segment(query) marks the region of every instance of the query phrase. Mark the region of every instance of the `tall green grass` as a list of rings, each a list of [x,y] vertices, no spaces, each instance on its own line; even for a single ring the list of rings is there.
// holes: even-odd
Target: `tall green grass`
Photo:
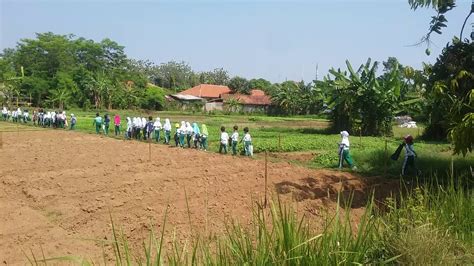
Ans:
[[[338,200],[335,214],[326,216],[323,230],[316,231],[311,224],[312,217],[300,216],[291,208],[277,200],[267,208],[255,207],[251,226],[243,226],[234,222],[227,223],[225,234],[218,237],[210,237],[195,235],[183,244],[171,235],[171,246],[165,246],[165,231],[163,226],[159,236],[151,229],[148,243],[143,243],[143,249],[132,250],[125,235],[112,222],[113,246],[116,265],[332,265],[375,264],[439,265],[468,264],[474,262],[474,196],[467,183],[473,181],[471,176],[452,177],[449,183],[441,184],[434,175],[430,182],[422,181],[414,184],[402,181],[403,192],[378,204],[372,197],[367,203],[364,214],[356,225],[351,220],[350,201],[344,206]],[[43,255],[42,260],[34,257],[28,259],[33,264],[67,260],[84,265],[91,265],[93,262],[71,257],[45,259]],[[166,225],[167,210],[163,218]]]

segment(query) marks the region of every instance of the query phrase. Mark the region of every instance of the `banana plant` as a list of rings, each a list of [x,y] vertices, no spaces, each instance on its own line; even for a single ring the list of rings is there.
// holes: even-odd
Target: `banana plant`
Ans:
[[[395,67],[390,74],[388,81],[380,82],[377,73],[378,62],[372,63],[370,57],[364,65],[361,65],[356,72],[348,60],[346,61],[347,71],[331,69],[328,76],[325,79],[325,83],[330,95],[328,102],[328,106],[333,109],[333,122],[336,130],[355,130],[357,124],[359,124],[363,134],[370,135],[377,135],[386,134],[391,132],[390,124],[400,96],[401,81],[399,79],[399,68]]]

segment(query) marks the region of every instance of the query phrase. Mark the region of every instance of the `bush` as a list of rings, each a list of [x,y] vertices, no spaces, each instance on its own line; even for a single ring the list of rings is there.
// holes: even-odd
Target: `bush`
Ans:
[[[163,89],[156,87],[147,87],[143,98],[140,104],[142,108],[150,110],[163,110],[164,105],[165,97]]]

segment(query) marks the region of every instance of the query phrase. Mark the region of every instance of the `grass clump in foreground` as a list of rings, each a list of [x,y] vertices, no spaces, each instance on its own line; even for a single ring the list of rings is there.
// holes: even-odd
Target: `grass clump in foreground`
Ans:
[[[213,240],[207,240],[197,237],[182,246],[175,239],[171,247],[164,246],[164,225],[159,237],[151,230],[149,243],[143,245],[143,249],[132,251],[126,237],[112,224],[115,265],[294,265],[381,264],[439,265],[468,264],[474,262],[474,213],[471,208],[474,204],[474,196],[472,192],[472,178],[466,175],[451,179],[448,184],[440,185],[434,177],[429,182],[419,183],[409,188],[407,183],[402,181],[403,193],[399,196],[388,199],[377,206],[373,197],[367,204],[365,213],[357,225],[350,222],[350,208],[340,208],[338,200],[335,214],[327,219],[323,231],[315,232],[311,226],[309,217],[298,218],[294,211],[278,202],[267,209],[255,208],[251,227],[243,227],[236,223],[228,223],[225,235]],[[73,260],[78,264],[89,265],[94,263],[71,257],[35,260],[30,258],[30,262],[35,264],[61,260]]]

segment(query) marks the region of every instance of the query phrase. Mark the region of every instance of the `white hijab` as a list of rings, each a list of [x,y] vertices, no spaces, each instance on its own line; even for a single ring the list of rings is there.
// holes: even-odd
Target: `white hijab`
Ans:
[[[155,129],[159,129],[158,130],[162,128],[162,125],[159,117],[157,117],[155,123],[154,121],[154,125]]]
[[[185,121],[181,121],[181,128],[180,126],[179,130],[181,133],[185,133],[186,131],[186,126]]]
[[[147,124],[147,120],[143,117],[141,119],[141,127],[144,128],[145,128]]]
[[[191,122],[186,122],[186,130],[187,134],[190,134],[194,132],[193,128],[190,123]]]
[[[348,140],[349,134],[347,131],[343,131],[341,132],[340,132],[342,139],[341,144],[343,144],[348,147],[350,146],[349,139]]]
[[[171,131],[171,124],[169,119],[167,119],[169,118],[165,119],[164,130]]]

